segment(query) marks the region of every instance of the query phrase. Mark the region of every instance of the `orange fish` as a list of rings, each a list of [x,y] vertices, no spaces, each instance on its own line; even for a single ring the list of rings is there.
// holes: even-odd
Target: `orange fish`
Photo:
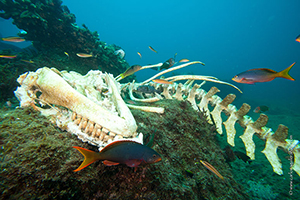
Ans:
[[[287,79],[294,81],[295,79],[293,78],[288,74],[291,68],[294,66],[295,62],[287,68],[280,72],[277,72],[273,70],[265,68],[252,69],[241,73],[233,77],[232,80],[239,83],[252,84],[256,83],[257,82],[266,82],[271,81],[276,78],[279,77]]]
[[[174,83],[166,80],[160,79],[155,79],[151,81],[155,82],[153,83],[167,84],[172,84]]]
[[[94,57],[93,56],[92,54],[80,53],[75,54],[79,57],[84,58]]]
[[[184,62],[189,62],[189,60],[187,59],[181,59],[179,62],[179,63]]]
[[[142,57],[142,56],[140,52],[137,52],[137,53],[140,57],[141,59]]]
[[[92,163],[98,160],[102,160],[105,165],[109,166],[121,164],[125,164],[130,167],[136,167],[141,164],[154,163],[161,161],[161,156],[155,151],[149,147],[133,141],[125,140],[116,141],[111,143],[104,148],[98,153],[90,150],[79,147],[73,146],[73,148],[76,148],[85,158],[81,165],[74,171],[76,172],[86,167]]]
[[[155,51],[150,45],[149,48],[149,49],[156,53],[157,53],[156,49]]]
[[[300,42],[300,35],[298,35],[295,40],[298,42]]]
[[[25,39],[20,37],[5,37],[7,38],[2,38],[3,41],[12,42],[21,42],[25,41]]]
[[[215,174],[220,178],[223,180],[224,180],[224,178],[212,165],[205,161],[200,160],[201,163],[209,170]]]
[[[0,55],[0,59],[1,58],[13,59],[17,57],[17,55]]]

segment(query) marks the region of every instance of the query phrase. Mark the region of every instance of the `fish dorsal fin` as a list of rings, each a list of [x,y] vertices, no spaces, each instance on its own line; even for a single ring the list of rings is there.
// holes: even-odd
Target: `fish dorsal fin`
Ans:
[[[106,160],[104,160],[103,163],[104,164],[107,166],[110,166],[119,165],[119,163],[114,162]]]
[[[246,71],[258,71],[258,70],[271,72],[274,73],[278,73],[276,71],[266,68],[259,68],[255,69],[251,69]]]
[[[135,143],[141,145],[142,145],[142,144],[132,140],[118,140],[116,141],[115,141],[109,144],[103,148],[100,152],[102,153],[114,147],[123,143]]]

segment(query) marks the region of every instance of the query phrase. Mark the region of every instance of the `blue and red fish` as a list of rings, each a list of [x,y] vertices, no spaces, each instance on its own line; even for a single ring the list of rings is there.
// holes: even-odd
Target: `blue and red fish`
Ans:
[[[105,165],[109,166],[121,164],[125,164],[130,167],[136,167],[142,164],[146,164],[155,163],[161,161],[161,157],[156,151],[145,145],[143,145],[137,142],[126,140],[116,141],[111,143],[104,148],[98,153],[90,150],[75,146],[72,148],[76,148],[85,158],[81,165],[74,171],[76,172],[86,167],[97,160],[102,160]]]
[[[295,79],[290,76],[289,73],[290,69],[294,66],[295,62],[287,68],[282,71],[278,72],[275,71],[270,69],[265,68],[251,69],[247,71],[241,73],[233,77],[232,80],[239,83],[252,84],[256,83],[257,82],[266,82],[271,81],[276,78],[278,77],[283,78],[294,81]]]
[[[254,109],[253,112],[258,113],[264,113],[268,111],[269,109],[269,107],[267,106],[261,105],[263,106],[259,106]]]

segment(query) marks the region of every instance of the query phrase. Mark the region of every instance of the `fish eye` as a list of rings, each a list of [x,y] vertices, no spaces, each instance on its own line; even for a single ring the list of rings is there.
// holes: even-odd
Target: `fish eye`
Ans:
[[[153,154],[153,158],[157,157],[157,155],[155,154]]]

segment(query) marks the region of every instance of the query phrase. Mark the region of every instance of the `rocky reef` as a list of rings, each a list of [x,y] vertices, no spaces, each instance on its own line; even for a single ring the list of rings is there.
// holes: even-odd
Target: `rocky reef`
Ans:
[[[126,70],[129,66],[125,59],[118,53],[122,48],[114,44],[109,45],[99,39],[99,34],[96,32],[91,32],[84,23],[82,28],[76,25],[76,20],[75,15],[70,12],[67,6],[63,5],[61,0],[44,0],[40,1],[34,0],[0,0],[0,17],[7,19],[13,18],[13,24],[24,31],[19,32],[19,36],[27,40],[32,42],[32,47],[26,48],[20,52],[16,52],[12,50],[3,50],[0,54],[7,55],[17,54],[16,59],[0,59],[0,73],[4,80],[0,87],[5,89],[1,94],[3,100],[13,95],[12,91],[16,86],[15,81],[18,76],[13,73],[21,74],[27,71],[35,71],[38,67],[45,66],[54,67],[60,70],[73,70],[84,74],[93,69],[98,69],[102,71],[108,71],[116,76]],[[86,58],[78,57],[76,53],[86,53],[93,56]],[[135,76],[131,76],[126,80],[133,80]],[[6,70],[14,72],[8,74]]]
[[[138,124],[138,132],[144,132],[144,142],[148,142],[151,134],[155,133],[153,147],[162,157],[162,162],[138,167],[136,171],[132,168],[121,165],[108,167],[99,162],[94,163],[77,173],[73,172],[80,164],[84,157],[71,146],[79,146],[97,151],[96,147],[83,143],[74,136],[55,127],[45,118],[40,116],[38,112],[28,108],[19,108],[15,110],[0,114],[2,123],[0,124],[1,160],[1,199],[11,198],[16,199],[101,199],[248,199],[247,195],[241,186],[234,180],[229,167],[224,158],[215,136],[216,130],[214,126],[207,123],[205,115],[201,112],[196,112],[187,101],[163,100],[152,105],[165,107],[165,114],[150,113],[134,110],[132,112]],[[216,168],[226,179],[221,179],[204,167],[199,161],[200,159],[208,162]]]

